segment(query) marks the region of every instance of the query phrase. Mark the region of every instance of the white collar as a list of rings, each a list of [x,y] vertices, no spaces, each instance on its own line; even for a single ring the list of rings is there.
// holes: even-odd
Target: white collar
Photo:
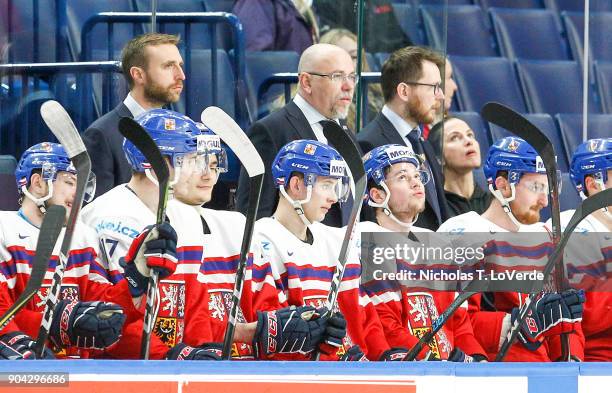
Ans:
[[[298,93],[294,97],[293,101],[298,107],[302,112],[311,126],[315,124],[319,124],[320,121],[325,120],[329,120],[319,112]]]
[[[131,96],[130,92],[126,97],[123,102],[132,114],[134,118],[138,117],[138,116],[147,111]]]
[[[418,133],[418,137],[422,136],[421,135],[420,127],[414,126],[410,124],[395,112],[391,108],[386,105],[384,105],[381,112],[392,124],[398,132],[403,139],[407,139],[407,135],[416,128]]]

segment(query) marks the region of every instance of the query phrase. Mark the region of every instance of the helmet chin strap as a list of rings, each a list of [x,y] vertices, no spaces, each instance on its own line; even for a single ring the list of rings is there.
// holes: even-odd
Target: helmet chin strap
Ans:
[[[312,185],[307,185],[307,194],[305,199],[301,200],[293,200],[286,192],[285,188],[281,186],[279,189],[284,198],[292,205],[294,210],[298,215],[304,224],[308,227],[313,224],[306,218],[304,210],[302,205],[307,203],[310,201],[312,193]]]
[[[25,196],[35,203],[35,204],[41,212],[42,214],[46,214],[47,206],[46,201],[52,197],[53,193],[53,180],[49,179],[47,182],[48,187],[48,191],[47,195],[39,198],[37,198],[28,191],[25,185],[22,186],[21,191]]]
[[[400,220],[394,215],[390,209],[388,204],[390,197],[391,192],[388,187],[383,180],[380,184],[383,188],[386,194],[384,201],[380,203],[373,202],[370,198],[368,201],[368,205],[377,208],[382,208],[384,214],[390,218],[399,225],[405,228],[409,231],[413,224],[417,221],[419,214],[417,213],[412,221],[408,223],[404,222]]]
[[[521,225],[518,221],[513,214],[510,206],[510,202],[511,202],[515,199],[516,195],[515,189],[515,185],[511,183],[510,185],[511,189],[511,194],[510,198],[505,198],[502,194],[500,190],[494,189],[492,184],[489,184],[489,190],[493,195],[501,204],[504,211],[515,225],[519,229]]]
[[[181,169],[180,167],[176,167],[174,172],[174,176],[172,180],[168,183],[168,192],[169,190],[168,197],[172,199],[173,193],[173,187],[178,183],[180,176]],[[147,178],[148,179],[154,184],[158,187],[159,187],[159,183],[155,177],[153,175],[151,169],[145,169],[145,174]]]

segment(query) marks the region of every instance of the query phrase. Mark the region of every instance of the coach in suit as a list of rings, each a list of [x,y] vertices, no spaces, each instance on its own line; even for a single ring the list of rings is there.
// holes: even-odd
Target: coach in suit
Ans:
[[[442,173],[439,162],[431,145],[422,138],[420,124],[429,124],[433,122],[435,114],[441,107],[444,95],[441,85],[440,69],[444,66],[444,58],[429,49],[418,47],[406,47],[394,52],[383,65],[381,76],[381,82],[385,103],[381,113],[358,134],[357,138],[363,151],[367,152],[376,147],[387,144],[398,144],[412,147],[415,152],[425,159],[425,165],[432,174],[432,178],[425,186],[426,200],[425,209],[420,215],[415,225],[431,229],[435,231],[449,216],[447,211]]]
[[[356,80],[353,63],[349,54],[338,46],[326,44],[316,44],[304,50],[298,65],[299,80],[297,93],[293,100],[277,111],[254,123],[248,131],[248,136],[261,156],[265,166],[266,172],[259,207],[258,218],[272,216],[278,202],[278,192],[271,174],[272,163],[277,153],[286,144],[297,139],[311,139],[327,143],[321,122],[328,120],[336,121],[342,126],[351,104]],[[246,212],[248,203],[248,176],[243,167],[240,175],[237,193],[237,209],[242,212]],[[336,203],[327,215],[324,223],[336,226],[341,226],[343,215]]]
[[[136,117],[148,110],[162,107],[179,100],[185,78],[182,68],[183,61],[177,47],[179,40],[178,36],[154,33],[137,36],[127,43],[122,52],[122,69],[130,90],[124,101],[115,108],[92,123],[83,134],[83,140],[92,161],[92,170],[96,176],[96,197],[118,185],[128,182],[131,177],[131,168],[125,157],[122,146],[124,138],[118,130],[118,124],[121,117]]]

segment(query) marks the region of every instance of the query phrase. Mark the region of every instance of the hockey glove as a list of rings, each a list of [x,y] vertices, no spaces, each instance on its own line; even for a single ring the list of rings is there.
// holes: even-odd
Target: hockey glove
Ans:
[[[148,278],[151,276],[150,269],[155,269],[159,274],[159,278],[162,279],[171,275],[175,272],[177,261],[176,253],[177,235],[175,231],[169,223],[164,223],[157,225],[153,225],[146,227],[140,235],[134,239],[125,257],[120,259],[120,264],[124,270],[124,275],[129,284],[130,291],[133,297],[137,297],[143,295],[146,291],[148,284]]]
[[[466,363],[470,363],[475,362],[474,358],[471,356],[464,353],[460,348],[456,347],[451,351],[447,360],[447,361],[451,362]]]
[[[212,343],[204,344],[198,347],[192,347],[182,343],[178,343],[167,352],[166,357],[167,360],[222,360],[222,345],[217,343]]]
[[[126,318],[120,306],[111,303],[99,302],[83,302],[60,300],[55,308],[53,320],[48,337],[57,348],[64,348],[72,346],[87,349],[105,349],[116,343],[121,336],[122,328]]]
[[[408,353],[408,350],[404,348],[398,347],[394,347],[384,352],[381,356],[379,360],[382,361],[404,361]]]
[[[25,359],[37,359],[37,358],[33,350],[36,343],[33,339],[24,333],[15,330],[14,332],[8,333],[0,337],[0,359],[16,360]],[[45,348],[42,359],[56,359],[53,353],[49,348]]]
[[[337,352],[339,348],[343,346],[343,340],[346,335],[346,327],[347,323],[344,317],[340,312],[336,312],[331,316],[327,322],[327,326],[323,338],[323,342],[319,347],[319,351],[325,354],[330,355]]]
[[[350,347],[346,353],[340,357],[339,361],[355,361],[360,362],[365,361],[369,361],[361,349],[358,345],[353,345],[355,346]]]
[[[582,319],[583,303],[585,299],[583,292],[570,289],[561,294],[551,293],[544,294],[530,304],[526,319],[522,322],[518,336],[520,341],[530,350],[536,350],[541,344],[543,337],[547,337],[564,333],[570,333],[575,330],[575,324],[579,323]],[[511,318],[512,324],[519,317],[519,309],[515,307],[512,311]]]
[[[326,330],[329,312],[325,307],[317,309],[311,306],[293,306],[273,311],[257,312],[257,325],[253,345],[258,354],[269,355],[276,353],[294,353],[307,354],[313,351],[322,341]]]

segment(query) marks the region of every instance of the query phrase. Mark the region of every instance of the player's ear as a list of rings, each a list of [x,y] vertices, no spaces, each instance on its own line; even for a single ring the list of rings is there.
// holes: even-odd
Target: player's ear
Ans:
[[[293,197],[297,196],[301,196],[301,194],[305,192],[305,187],[303,181],[300,177],[294,175],[290,177],[287,189],[288,196],[289,195]],[[297,199],[301,199],[303,198],[299,198]]]
[[[383,189],[375,188],[377,187],[372,187],[369,191],[369,196],[372,201],[376,203],[382,203],[386,197],[386,193]]]
[[[495,185],[496,189],[501,191],[502,195],[509,197],[511,192],[510,184],[507,179],[503,176],[497,176],[495,180]]]
[[[585,190],[589,193],[586,195],[593,195],[593,191],[600,191],[600,188],[594,177],[590,175],[586,175],[584,179],[584,186]]]
[[[45,194],[47,186],[41,174],[36,172],[31,175],[30,180],[30,184],[28,188],[31,193],[36,196]]]

